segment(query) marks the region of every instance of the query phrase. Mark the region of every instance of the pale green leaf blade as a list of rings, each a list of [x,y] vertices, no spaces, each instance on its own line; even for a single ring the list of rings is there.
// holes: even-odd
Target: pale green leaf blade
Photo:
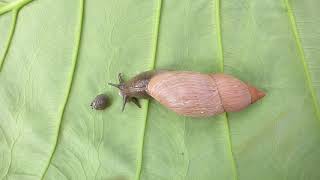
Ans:
[[[145,119],[145,102],[142,110],[131,103],[127,105],[125,112],[121,112],[122,99],[117,93],[117,89],[107,85],[108,82],[118,82],[117,76],[121,71],[128,78],[140,72],[151,68],[153,62],[152,58],[154,21],[156,5],[155,1],[112,1],[102,1],[92,4],[87,2],[83,13],[85,17],[78,58],[68,102],[61,120],[61,126],[58,136],[58,142],[48,169],[45,173],[45,179],[53,179],[57,176],[64,177],[68,179],[134,179],[136,172],[139,152],[141,147],[143,126]],[[107,110],[99,112],[91,109],[89,105],[92,100],[99,93],[107,93],[113,104]]]
[[[320,73],[320,52],[319,48],[320,40],[320,29],[318,28],[320,24],[320,18],[318,8],[320,5],[320,1],[315,0],[307,1],[292,0],[290,1],[293,12],[293,16],[295,17],[298,35],[299,35],[303,52],[305,57],[306,63],[310,77],[311,82],[313,87],[315,91],[314,98],[316,98],[319,105],[320,99],[320,79],[319,81]]]
[[[262,101],[239,113],[230,113],[230,120],[234,153],[238,167],[239,179],[317,179],[319,172],[314,166],[320,163],[319,152],[320,137],[319,128],[319,120],[314,100],[311,94],[312,88],[309,84],[301,55],[294,35],[294,31],[285,1],[223,1],[222,27],[225,61],[225,71],[235,75],[265,90],[267,95]]]
[[[12,19],[13,13],[11,12],[6,14],[2,16],[1,15],[0,22],[0,43],[1,41],[0,48],[0,68],[4,58],[5,54],[7,51],[8,47],[8,43],[10,31],[10,27],[12,26]]]
[[[199,120],[179,116],[161,106],[158,102],[151,101],[148,114],[143,160],[143,165],[141,175],[141,179],[234,179],[238,175],[234,171],[234,164],[230,147],[228,127],[226,119],[222,116]],[[219,72],[222,61],[219,56],[218,42],[217,23],[215,19],[217,8],[215,2],[203,0],[199,1],[187,1],[163,1],[161,10],[160,27],[158,35],[158,43],[155,68],[164,69],[168,69],[189,70],[207,72]],[[174,11],[170,8],[175,7]]]
[[[295,0],[271,1],[239,0],[200,0],[196,1],[186,0],[179,1],[159,0],[94,1],[78,0],[66,1],[32,0],[10,0],[0,7],[0,96],[0,179],[182,179],[320,179],[317,168],[320,163],[319,75],[319,2],[315,0],[301,1]],[[161,69],[190,70],[204,72],[227,72],[266,91],[267,95],[264,99],[241,112],[203,119],[185,118],[175,114],[153,100],[149,102],[142,100],[142,110],[130,103],[122,114],[121,109],[122,100],[116,89],[107,86],[107,82],[116,82],[118,73],[122,71],[127,79],[138,73],[152,68]],[[89,104],[98,93],[105,93],[110,97],[111,105],[104,111],[91,110]]]
[[[6,5],[8,2],[4,0],[0,0],[0,8]]]
[[[47,9],[51,1],[36,1],[21,10],[18,16],[17,24],[10,47],[1,71],[0,76],[1,118],[0,125],[3,131],[1,135],[1,150],[0,177],[7,179],[40,179],[41,175],[45,168],[51,153],[51,148],[53,144],[58,123],[58,113],[64,98],[67,76],[70,70],[70,61],[72,53],[74,27],[74,19],[76,14],[70,13],[68,17],[58,12],[70,10],[74,8],[74,3],[70,1],[69,3],[63,2],[63,7],[55,6]],[[56,18],[48,21],[46,14],[54,15]],[[9,21],[7,27],[12,26]]]
[[[0,8],[4,6],[5,4],[5,3],[0,1]]]

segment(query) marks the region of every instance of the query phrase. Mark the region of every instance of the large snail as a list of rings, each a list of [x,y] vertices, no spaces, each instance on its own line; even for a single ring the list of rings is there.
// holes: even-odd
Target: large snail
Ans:
[[[233,77],[233,76],[220,73],[214,74],[204,74],[196,72],[184,71],[148,71],[139,74],[130,80],[125,82],[122,77],[121,72],[118,76],[119,80],[119,84],[108,83],[118,88],[123,98],[123,102],[122,111],[123,111],[127,102],[132,101],[140,108],[138,98],[145,98],[152,97],[166,107],[181,115],[195,117],[206,117],[220,114],[224,112],[233,112],[241,110],[265,96],[265,93],[260,90]]]

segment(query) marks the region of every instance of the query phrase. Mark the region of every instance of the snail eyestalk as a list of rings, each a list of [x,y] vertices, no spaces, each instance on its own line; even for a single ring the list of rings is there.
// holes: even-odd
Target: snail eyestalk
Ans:
[[[128,96],[125,96],[124,94],[123,99],[122,112],[124,111],[126,103],[128,102]]]
[[[108,85],[115,87],[119,89],[120,89],[120,84],[108,83]]]
[[[122,73],[119,73],[118,75],[118,79],[120,84],[124,83],[123,77]]]
[[[124,82],[123,78],[122,73],[119,73],[118,76],[119,84],[109,83],[107,84],[113,86],[121,90],[122,90],[125,82]]]
[[[134,104],[140,108],[141,108],[140,104],[137,98],[134,94],[132,94],[134,87],[128,86],[127,85],[123,78],[123,77],[122,73],[119,73],[118,76],[119,84],[109,83],[107,84],[109,85],[118,88],[120,91],[120,95],[121,95],[123,100],[122,107],[122,113],[124,110],[127,102],[133,102]]]

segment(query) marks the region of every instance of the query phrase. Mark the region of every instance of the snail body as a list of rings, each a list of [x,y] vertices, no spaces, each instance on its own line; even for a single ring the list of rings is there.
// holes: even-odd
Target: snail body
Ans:
[[[110,84],[119,88],[121,94],[124,98],[123,110],[127,101],[132,101],[137,104],[137,98],[144,98],[151,97],[158,101],[161,104],[179,114],[184,116],[197,117],[206,117],[220,114],[224,112],[235,112],[243,109],[265,96],[265,93],[252,86],[247,84],[232,76],[220,73],[204,74],[196,72],[184,71],[148,71],[138,75],[125,83],[119,75],[120,85]]]

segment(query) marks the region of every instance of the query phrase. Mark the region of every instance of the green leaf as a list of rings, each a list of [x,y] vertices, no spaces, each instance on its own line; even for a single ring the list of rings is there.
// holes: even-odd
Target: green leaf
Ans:
[[[8,3],[6,1],[2,0],[0,0],[0,9],[3,5],[4,6]]]
[[[112,0],[96,1],[74,0],[16,0],[0,4],[0,179],[146,179],[244,179],[309,179],[316,180],[320,178],[318,167],[320,163],[320,50],[320,13],[318,9],[320,2],[316,0],[270,0],[266,1],[250,0],[182,0],[178,1],[160,0]],[[223,72],[231,74],[264,90],[268,96],[242,111],[199,120],[179,116],[154,101],[141,100],[141,109],[130,103],[121,114],[121,99],[114,88],[107,86],[107,82],[116,82],[118,73],[123,72],[126,79],[149,69],[169,69],[208,72]],[[112,105],[103,111],[92,110],[89,105],[95,96],[103,92],[110,96]]]

